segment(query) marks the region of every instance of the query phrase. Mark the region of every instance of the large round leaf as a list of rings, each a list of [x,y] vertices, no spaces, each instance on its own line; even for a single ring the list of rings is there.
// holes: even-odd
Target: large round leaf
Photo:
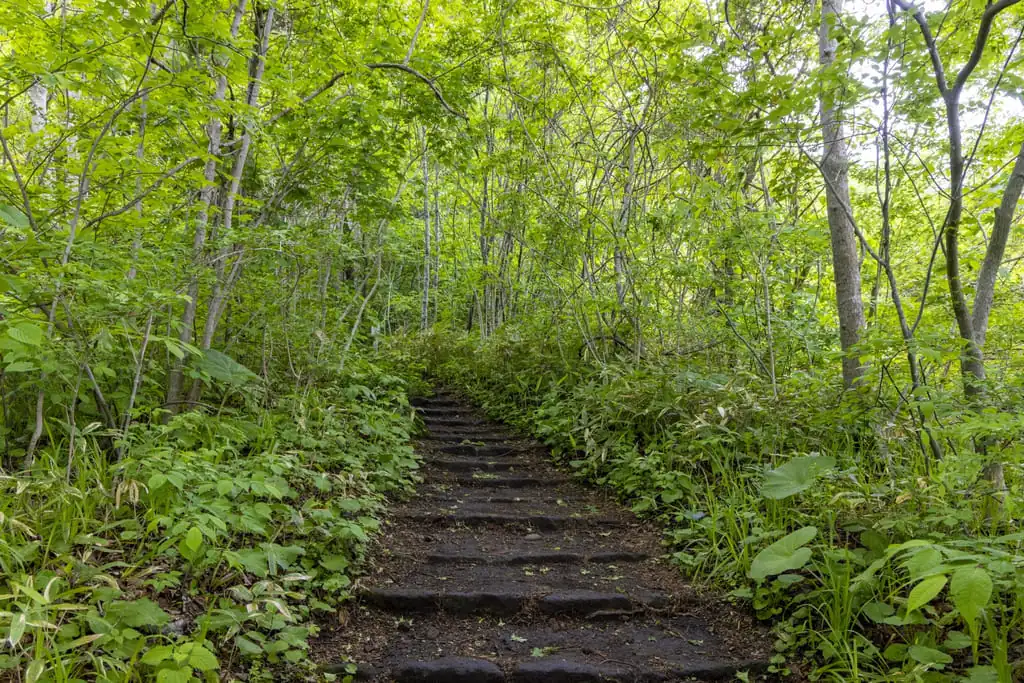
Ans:
[[[780,574],[784,572],[802,568],[811,558],[811,549],[803,547],[817,536],[817,527],[807,526],[791,533],[762,550],[753,560],[748,575],[753,579],[761,581],[768,577]]]
[[[821,473],[835,466],[835,459],[828,456],[809,455],[796,457],[777,468],[766,473],[764,482],[761,488],[761,492],[764,497],[774,499],[782,499],[804,491],[811,487]]]

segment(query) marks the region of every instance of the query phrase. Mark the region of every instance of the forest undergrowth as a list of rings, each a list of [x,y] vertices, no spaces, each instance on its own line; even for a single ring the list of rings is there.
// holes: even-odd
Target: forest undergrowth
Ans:
[[[162,683],[228,680],[268,681],[325,679],[309,658],[309,639],[318,632],[317,620],[333,616],[347,599],[371,537],[378,531],[386,494],[406,490],[417,464],[407,439],[414,424],[403,380],[379,366],[360,359],[322,386],[275,397],[241,366],[233,365],[221,406],[136,425],[117,462],[96,424],[48,441],[29,470],[0,475],[0,616],[5,622],[6,645],[0,655],[0,680],[37,682],[157,680]]]

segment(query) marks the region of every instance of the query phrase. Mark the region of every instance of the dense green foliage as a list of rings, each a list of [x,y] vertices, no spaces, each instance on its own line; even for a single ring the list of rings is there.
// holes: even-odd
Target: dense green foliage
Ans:
[[[342,601],[387,492],[403,489],[415,464],[404,442],[413,423],[404,397],[422,365],[547,439],[581,474],[614,486],[639,511],[660,517],[683,570],[728,591],[777,625],[781,662],[833,679],[1013,681],[1024,658],[1024,567],[1018,551],[1024,464],[1020,199],[1024,178],[1024,4],[1018,0],[880,3],[635,0],[604,4],[539,0],[367,3],[337,0],[7,0],[0,4],[0,565],[0,667],[17,681],[186,680],[287,666],[298,677],[316,612]]]
[[[27,680],[83,680],[120,681],[155,675],[159,681],[182,681],[248,671],[252,680],[300,679],[309,674],[308,639],[317,632],[316,615],[332,615],[346,599],[387,493],[406,486],[415,461],[406,443],[412,422],[401,381],[369,365],[352,374],[337,376],[332,388],[278,398],[273,409],[227,409],[212,415],[190,412],[136,431],[124,457],[114,464],[87,434],[73,464],[63,458],[69,443],[55,442],[29,472],[1,478],[0,517],[5,525],[0,541],[0,567],[5,583],[0,605],[8,627],[8,651],[0,657],[0,671],[23,671]],[[264,679],[248,664],[253,658],[272,667]],[[281,669],[287,662],[300,667],[285,674]]]

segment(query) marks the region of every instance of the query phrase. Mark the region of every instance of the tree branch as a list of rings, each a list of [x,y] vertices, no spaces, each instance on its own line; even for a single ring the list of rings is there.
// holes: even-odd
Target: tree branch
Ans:
[[[967,80],[979,63],[989,36],[994,19],[1002,11],[1019,3],[1022,0],[1001,0],[997,3],[988,5],[982,17],[972,52],[967,62],[957,75],[953,88],[954,93],[960,93]]]
[[[124,213],[133,208],[136,204],[161,186],[167,180],[175,175],[188,166],[197,161],[201,160],[201,157],[191,157],[164,173],[152,184],[121,207],[115,210],[109,211],[87,222],[82,230],[86,230],[95,225],[108,218],[115,217]]]
[[[415,69],[407,65],[398,63],[381,62],[379,63],[369,63],[364,66],[370,69],[390,69],[402,71],[414,76],[428,85],[444,108],[451,114],[457,117],[468,121],[468,117],[464,114],[454,109],[445,99],[442,92],[436,85],[434,81]]]

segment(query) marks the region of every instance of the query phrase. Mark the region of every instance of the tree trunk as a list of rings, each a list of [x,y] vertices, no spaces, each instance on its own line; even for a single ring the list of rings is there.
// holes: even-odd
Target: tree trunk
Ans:
[[[995,219],[984,261],[977,280],[973,309],[972,322],[975,342],[979,348],[984,348],[993,301],[996,279],[1001,266],[1014,218],[1016,208],[1024,188],[1024,143],[1022,143],[1012,172],[1003,193],[1001,203],[995,212]]]
[[[426,129],[422,130],[423,142],[422,170],[423,182],[423,205],[424,245],[422,293],[421,318],[421,330],[425,331],[429,324],[431,276],[431,230],[430,207],[429,180],[428,148]]]
[[[186,344],[192,341],[199,294],[199,276],[203,258],[211,209],[216,189],[217,160],[221,150],[222,123],[215,114],[207,125],[209,157],[204,168],[204,182],[200,194],[199,208],[195,220],[192,250],[192,271],[187,289],[188,299],[185,304],[180,323],[179,341]],[[166,398],[166,405],[173,413],[180,409],[182,392],[184,387],[184,370],[185,358],[176,360],[169,374]],[[240,0],[236,6],[231,27],[232,40],[237,37],[247,0]],[[215,106],[224,100],[227,89],[227,75],[218,75],[213,101]]]
[[[826,180],[826,197],[840,333],[840,342],[844,355],[842,365],[844,385],[850,389],[864,372],[860,360],[852,348],[858,343],[865,322],[861,289],[860,267],[849,192],[848,157],[838,97],[823,90],[820,97],[820,113],[824,144],[824,150],[821,168]],[[819,51],[820,63],[826,70],[835,63],[837,41],[832,35],[832,28],[838,23],[842,10],[842,0],[823,0],[819,36]]]

